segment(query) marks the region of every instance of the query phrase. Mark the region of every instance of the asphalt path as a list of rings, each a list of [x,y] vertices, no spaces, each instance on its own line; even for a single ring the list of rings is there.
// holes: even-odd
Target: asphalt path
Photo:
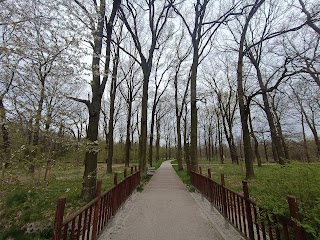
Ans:
[[[116,216],[111,226],[108,227],[99,239],[102,240],[215,240],[226,239],[221,232],[221,226],[216,226],[210,217],[199,204],[195,198],[188,191],[172,167],[170,161],[166,161],[160,167],[145,188],[142,193],[136,193]],[[232,229],[233,239],[242,239],[240,235]],[[216,222],[221,223],[221,216],[216,216],[220,218]]]

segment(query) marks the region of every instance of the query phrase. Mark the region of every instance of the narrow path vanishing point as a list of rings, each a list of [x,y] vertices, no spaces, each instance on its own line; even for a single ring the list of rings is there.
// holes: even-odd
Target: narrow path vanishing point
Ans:
[[[230,228],[225,223],[219,226],[215,226],[214,222],[197,201],[187,190],[185,186],[175,172],[171,165],[170,161],[166,161],[160,167],[147,185],[142,193],[137,193],[116,216],[111,226],[101,235],[100,240],[195,240],[210,240],[231,239],[230,235],[227,238],[223,237],[221,226],[226,228],[230,233]],[[231,229],[233,235],[232,239],[244,239],[235,230]],[[217,216],[216,222],[221,222],[221,216]],[[214,215],[220,215],[216,211]]]

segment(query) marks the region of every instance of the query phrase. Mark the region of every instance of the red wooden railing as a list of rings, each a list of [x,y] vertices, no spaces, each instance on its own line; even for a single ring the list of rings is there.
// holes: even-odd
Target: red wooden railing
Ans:
[[[97,182],[97,197],[77,211],[64,218],[64,213],[66,198],[64,197],[59,198],[57,205],[52,239],[55,240],[65,239],[80,240],[96,240],[107,225],[112,217],[140,183],[140,171],[137,171],[137,167],[135,165],[135,172],[133,172],[133,167],[131,167],[131,175],[127,177],[127,169],[124,170],[124,179],[118,184],[118,176],[116,172],[114,175],[114,186],[105,192],[101,193],[102,180]]]
[[[302,240],[306,239],[305,234],[300,224],[298,205],[295,197],[291,196],[287,197],[291,219],[281,217],[268,213],[262,208],[257,206],[256,202],[250,198],[249,193],[248,185],[246,181],[242,181],[243,187],[243,195],[225,187],[224,175],[220,174],[221,182],[218,183],[211,179],[211,170],[208,168],[208,176],[202,175],[200,167],[198,173],[192,170],[190,174],[191,183],[217,210],[221,212],[228,221],[241,233],[248,239],[253,240],[267,239],[272,240],[274,239],[279,240]]]

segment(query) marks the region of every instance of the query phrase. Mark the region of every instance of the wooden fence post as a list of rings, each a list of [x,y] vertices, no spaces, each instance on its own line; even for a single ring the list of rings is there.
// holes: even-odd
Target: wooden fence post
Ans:
[[[294,234],[296,240],[300,240],[304,239],[303,236],[303,232],[301,226],[299,225],[300,219],[299,214],[299,210],[297,200],[294,196],[289,196],[291,195],[287,196],[287,200],[289,207],[289,209],[293,224]]]
[[[211,173],[211,169],[209,167],[208,172],[208,177],[211,178],[212,177]]]
[[[243,185],[243,191],[245,200],[245,204],[247,220],[248,225],[249,239],[254,239],[253,221],[252,216],[251,208],[249,200],[249,192],[248,185],[247,181],[242,181]]]
[[[114,185],[117,185],[118,183],[118,173],[114,173]]]
[[[224,174],[220,174],[220,178],[222,190],[222,195],[223,211],[224,217],[227,218],[227,198],[226,193],[225,182],[225,178]]]
[[[131,165],[131,176],[133,173],[133,167]]]
[[[202,167],[199,167],[199,173],[202,174]]]
[[[63,221],[64,211],[65,207],[66,199],[65,197],[62,197],[58,199],[58,202],[56,208],[55,219],[54,224],[53,235],[52,240],[60,240],[62,227]]]
[[[137,172],[137,166],[134,166],[135,172]]]
[[[92,235],[92,240],[96,240],[97,238],[97,234],[99,219],[100,212],[101,200],[101,194],[102,182],[100,179],[97,183],[97,197],[96,195],[97,201],[95,206],[93,222]]]
[[[127,179],[126,181],[127,175],[127,170],[125,167],[124,172],[124,181],[123,185],[124,185],[122,190],[123,198],[121,202],[122,203],[124,202],[127,197],[128,181]],[[125,205],[122,205],[122,210],[124,206]]]
[[[117,210],[116,207],[117,209],[117,196],[118,192],[117,194],[118,190],[118,173],[114,173],[114,185],[115,185],[113,189],[112,204],[112,216],[115,216],[115,214]]]

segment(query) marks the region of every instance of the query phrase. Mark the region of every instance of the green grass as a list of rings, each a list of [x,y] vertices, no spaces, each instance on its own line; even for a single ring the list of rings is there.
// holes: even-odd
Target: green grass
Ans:
[[[255,178],[248,181],[249,185],[249,191],[252,198],[261,206],[273,213],[285,216],[289,216],[288,205],[286,201],[287,195],[294,195],[298,200],[300,212],[302,219],[302,225],[313,237],[313,239],[320,239],[320,189],[319,185],[320,181],[320,164],[304,164],[293,162],[283,166],[276,164],[259,167],[255,166]],[[225,177],[226,186],[238,192],[242,192],[242,182],[245,178],[245,170],[243,165],[236,165],[229,163],[222,164],[214,163],[200,163],[199,166],[202,167],[202,173],[207,175],[207,169],[211,168],[212,177],[215,181],[220,182],[220,174],[223,173]],[[189,184],[187,178],[185,170],[177,172],[183,181]]]
[[[195,190],[195,189],[191,184],[190,178],[185,169],[183,170],[178,170],[177,160],[175,160],[171,162],[172,165],[174,169],[182,181],[187,187],[190,192],[194,192]]]
[[[18,169],[8,169],[5,174],[3,179],[6,179],[6,183],[0,185],[0,240],[12,237],[15,239],[49,239],[51,234],[51,228],[53,221],[57,199],[62,196],[67,197],[65,215],[67,215],[85,204],[79,197],[81,190],[83,167],[78,164],[62,163],[55,165],[52,169],[49,177],[47,181],[43,181],[44,172],[36,173],[36,177],[32,177],[20,170],[20,176]],[[106,170],[105,164],[98,164],[98,178],[103,181],[102,189],[105,191],[113,185],[113,174],[105,174]],[[115,165],[114,172],[118,172],[119,183],[123,178],[124,165]],[[36,233],[32,234],[25,234],[25,229],[32,224]],[[16,179],[11,182],[10,179]]]

